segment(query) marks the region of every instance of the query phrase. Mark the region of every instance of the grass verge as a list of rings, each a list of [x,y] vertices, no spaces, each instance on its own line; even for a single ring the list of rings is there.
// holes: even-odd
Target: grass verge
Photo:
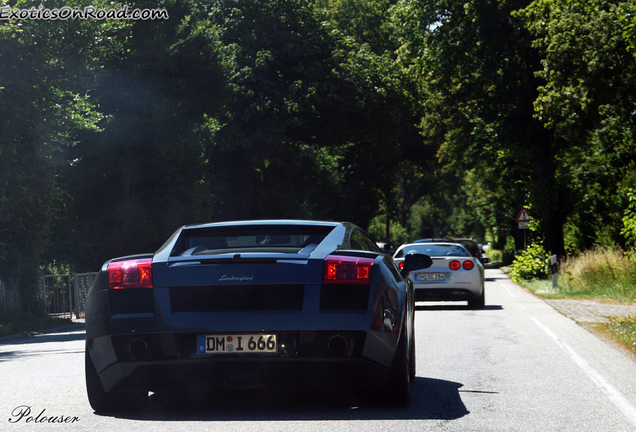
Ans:
[[[613,339],[622,346],[629,350],[636,355],[636,316],[632,314],[628,314],[628,315],[620,317],[613,316],[608,323],[604,324],[604,328]]]
[[[73,324],[73,320],[66,318],[58,318],[50,317],[46,315],[42,316],[37,316],[17,310],[0,310],[0,337],[16,334],[35,332],[66,325]]]
[[[587,299],[610,303],[623,304],[636,304],[636,264],[634,252],[626,252],[619,249],[605,248],[597,248],[586,252],[577,257],[567,259],[560,264],[557,287],[552,289],[552,280],[541,280],[522,281],[518,284],[542,299]],[[588,327],[600,335],[611,340],[636,355],[636,316],[630,314],[625,316],[613,316],[608,323],[601,323]],[[507,272],[508,268],[502,269]]]

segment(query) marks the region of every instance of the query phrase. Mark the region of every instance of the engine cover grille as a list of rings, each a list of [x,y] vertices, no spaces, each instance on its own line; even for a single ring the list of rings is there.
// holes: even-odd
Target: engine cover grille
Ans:
[[[207,286],[185,287],[173,287],[169,288],[172,313],[183,312],[215,312],[238,311],[301,311],[303,306],[304,285],[236,285],[232,286]]]

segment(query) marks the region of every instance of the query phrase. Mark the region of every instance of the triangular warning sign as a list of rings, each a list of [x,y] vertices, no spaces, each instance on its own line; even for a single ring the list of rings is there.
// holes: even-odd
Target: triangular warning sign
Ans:
[[[527,209],[524,207],[523,207],[516,219],[516,222],[529,222],[531,218],[529,213]]]

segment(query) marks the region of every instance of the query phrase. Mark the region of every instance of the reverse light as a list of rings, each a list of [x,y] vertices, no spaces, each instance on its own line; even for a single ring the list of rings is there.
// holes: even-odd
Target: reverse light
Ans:
[[[457,270],[461,268],[461,264],[460,262],[456,260],[451,260],[449,264],[449,268],[452,270]]]
[[[465,260],[463,264],[463,268],[466,270],[470,270],[474,268],[474,263],[472,261],[468,260]]]
[[[137,288],[153,288],[152,267],[152,258],[145,258],[143,259],[137,259],[114,262],[109,263],[107,271],[109,288],[114,289]]]
[[[373,259],[369,258],[346,256],[330,255],[324,260],[323,275],[323,284],[366,284],[370,283],[370,276],[373,263]]]

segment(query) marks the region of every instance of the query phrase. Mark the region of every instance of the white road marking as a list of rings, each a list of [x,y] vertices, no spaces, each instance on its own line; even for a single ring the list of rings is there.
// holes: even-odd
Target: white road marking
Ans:
[[[504,287],[509,294],[512,298],[516,298],[514,294],[512,292],[505,284],[501,283],[498,283],[503,287]]]
[[[552,331],[538,319],[531,314],[526,308],[520,305],[523,310],[529,315],[533,322],[547,334],[583,371],[620,410],[631,423],[636,427],[636,407],[618,390],[612,385],[596,370],[584,359],[579,355],[557,335]]]

